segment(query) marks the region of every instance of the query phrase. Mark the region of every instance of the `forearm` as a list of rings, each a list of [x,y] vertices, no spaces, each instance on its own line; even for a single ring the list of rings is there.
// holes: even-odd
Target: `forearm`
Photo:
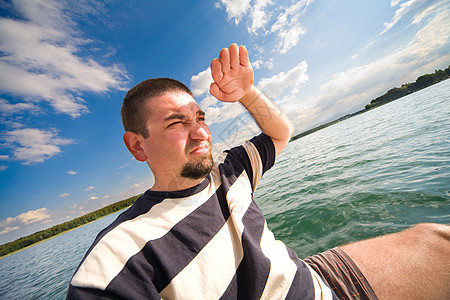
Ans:
[[[289,141],[292,136],[293,128],[291,123],[289,120],[279,107],[263,93],[253,86],[252,87],[251,91],[245,96],[239,100],[254,118],[263,133],[271,137],[274,143],[277,155],[282,151]]]

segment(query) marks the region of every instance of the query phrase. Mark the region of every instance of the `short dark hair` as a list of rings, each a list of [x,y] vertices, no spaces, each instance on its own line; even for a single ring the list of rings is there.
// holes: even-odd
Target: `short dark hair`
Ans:
[[[193,96],[191,90],[182,83],[176,80],[169,78],[155,78],[153,79],[149,79],[141,82],[128,91],[123,100],[121,111],[122,122],[125,130],[141,134],[144,138],[148,138],[148,132],[146,126],[145,126],[150,112],[145,110],[145,104],[148,99],[155,97],[160,96],[168,92],[183,92]]]

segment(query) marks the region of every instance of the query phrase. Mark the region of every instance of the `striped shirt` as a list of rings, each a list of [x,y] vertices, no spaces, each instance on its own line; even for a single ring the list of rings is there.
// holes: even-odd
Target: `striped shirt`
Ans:
[[[149,190],[115,221],[99,234],[72,278],[67,299],[113,298],[142,299],[335,299],[334,294],[318,275],[291,250],[275,238],[267,226],[264,216],[253,200],[253,193],[263,173],[271,167],[275,160],[275,150],[270,137],[262,134],[244,144],[224,152],[216,161],[210,175],[198,185],[188,189],[174,192],[159,192]]]

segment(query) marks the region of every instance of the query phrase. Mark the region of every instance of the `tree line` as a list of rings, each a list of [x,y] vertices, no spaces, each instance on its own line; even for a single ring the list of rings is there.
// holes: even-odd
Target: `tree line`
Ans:
[[[433,73],[423,75],[417,78],[415,82],[403,84],[401,87],[396,87],[388,91],[383,95],[374,99],[368,104],[364,107],[367,109],[382,105],[422,89],[447,79],[450,77],[450,66],[443,70],[437,70]]]
[[[39,242],[88,223],[105,216],[123,209],[133,204],[134,202],[140,195],[138,195],[115,203],[69,221],[63,223],[41,231],[37,232],[25,237],[22,237],[14,241],[1,245],[0,246],[0,257],[15,252]]]

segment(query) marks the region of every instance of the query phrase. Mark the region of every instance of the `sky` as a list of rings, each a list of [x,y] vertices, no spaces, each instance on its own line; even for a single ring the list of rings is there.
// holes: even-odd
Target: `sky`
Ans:
[[[299,1],[241,0],[188,1],[176,0],[130,1],[0,0],[0,245],[64,222],[92,211],[143,192],[152,186],[153,177],[147,165],[135,160],[123,144],[120,108],[126,91],[144,79],[159,77],[170,77],[181,81],[190,87],[199,105],[206,113],[206,119],[213,135],[214,153],[243,141],[258,133],[256,125],[240,105],[219,102],[207,93],[212,80],[209,71],[210,61],[217,56],[220,50],[234,42],[247,47],[255,74],[255,85],[274,100],[285,112],[294,124],[294,135],[362,108],[373,99],[392,88],[415,80],[418,76],[448,67],[450,63],[450,0],[345,0],[303,0]]]

